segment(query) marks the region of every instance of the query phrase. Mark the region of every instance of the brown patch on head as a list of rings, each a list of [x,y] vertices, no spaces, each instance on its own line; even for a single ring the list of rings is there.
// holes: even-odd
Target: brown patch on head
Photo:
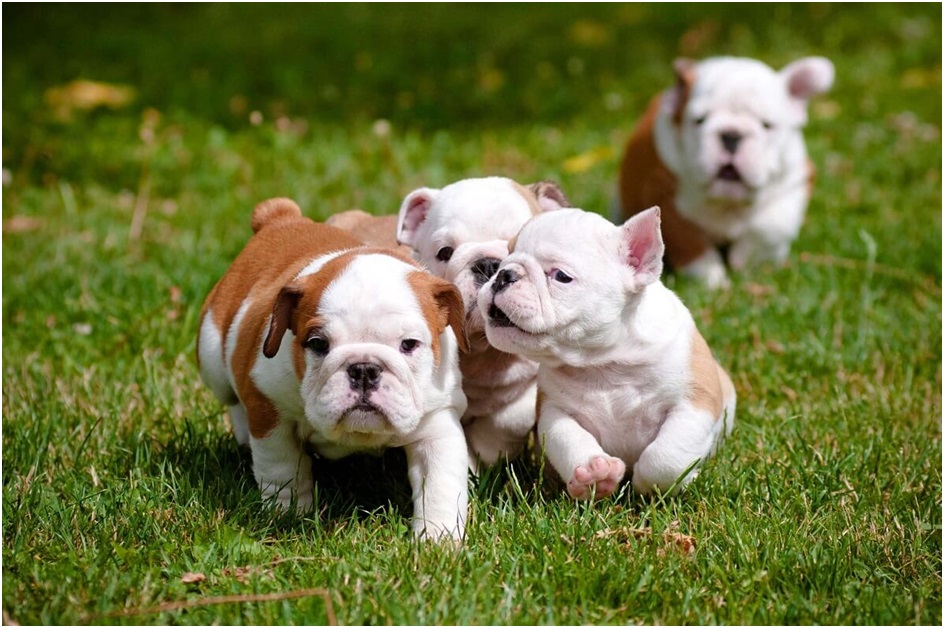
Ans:
[[[695,407],[708,411],[716,420],[720,419],[724,403],[724,394],[719,373],[720,368],[714,358],[705,340],[698,331],[694,330],[692,341],[690,365],[692,376],[689,400]]]
[[[376,254],[382,254],[415,267],[421,272],[417,263],[405,255],[394,250],[374,247],[360,247],[343,253],[328,261],[316,272],[294,280],[289,284],[282,288],[272,310],[270,328],[264,344],[264,356],[271,357],[276,355],[286,330],[291,330],[295,337],[295,341],[292,346],[292,357],[294,369],[299,379],[304,376],[305,364],[304,344],[311,330],[323,326],[323,322],[319,314],[319,309],[322,297],[325,291],[351,263],[356,256]],[[438,333],[434,338],[434,342],[438,342]],[[453,284],[439,280],[449,286]],[[459,296],[460,308],[462,303]]]
[[[274,223],[288,220],[293,220],[301,217],[301,211],[298,205],[291,199],[279,197],[267,200],[257,205],[252,213],[251,226],[254,233],[258,233],[263,228]]]
[[[465,331],[465,313],[463,300],[460,292],[453,284],[422,270],[409,273],[407,280],[415,294],[423,314],[432,333],[432,347],[435,361],[438,365],[440,355],[439,336],[447,326],[451,327],[456,337],[459,349],[466,353],[469,349]]]
[[[508,243],[508,250],[509,254],[513,253],[515,249],[517,241],[517,233]]]
[[[679,126],[682,124],[683,113],[689,99],[692,87],[696,79],[696,70],[697,62],[687,58],[677,58],[673,64],[673,69],[676,77],[675,96],[674,108],[672,118],[673,123]]]

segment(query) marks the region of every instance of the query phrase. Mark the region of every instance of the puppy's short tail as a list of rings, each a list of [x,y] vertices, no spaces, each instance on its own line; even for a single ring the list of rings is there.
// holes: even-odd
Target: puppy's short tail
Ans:
[[[279,197],[266,200],[256,206],[253,212],[251,222],[251,226],[254,233],[258,233],[262,228],[280,221],[297,218],[301,216],[301,211],[298,205],[292,200],[288,198]]]

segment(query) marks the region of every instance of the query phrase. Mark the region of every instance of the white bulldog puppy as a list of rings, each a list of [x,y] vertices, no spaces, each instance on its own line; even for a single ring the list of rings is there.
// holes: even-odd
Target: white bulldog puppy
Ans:
[[[699,62],[679,58],[675,63],[676,85],[655,97],[627,144],[620,169],[619,194],[623,220],[653,205],[661,206],[667,259],[673,269],[700,279],[711,288],[729,285],[726,263],[735,271],[763,261],[784,262],[803,222],[816,171],[808,158],[802,130],[807,121],[807,103],[813,96],[827,92],[834,80],[834,64],[820,56],[798,59],[778,72],[758,60],[719,56]]]
[[[479,304],[490,343],[502,350],[521,354],[540,362],[538,436],[552,467],[566,480],[568,493],[575,499],[599,498],[615,491],[629,467],[634,488],[642,494],[680,488],[694,477],[698,464],[712,454],[722,437],[733,428],[736,394],[729,376],[715,361],[685,305],[660,282],[664,249],[660,231],[659,209],[655,206],[617,227],[598,215],[570,208],[541,215],[526,223],[495,277],[481,289]]]
[[[308,443],[321,457],[338,458],[356,452],[377,452],[387,447],[405,448],[414,503],[413,530],[418,537],[461,539],[467,515],[468,454],[460,419],[466,407],[458,364],[458,350],[465,347],[461,296],[453,285],[424,271],[413,261],[390,250],[366,247],[349,233],[303,218],[297,205],[289,199],[272,199],[256,207],[252,219],[254,235],[206,299],[202,309],[197,355],[203,381],[228,408],[237,442],[250,447],[254,474],[264,497],[273,498],[282,509],[295,504],[301,511],[311,508],[313,483],[311,461],[302,448]]]
[[[476,300],[481,286],[492,276],[508,253],[507,244],[530,218],[546,210],[558,209],[569,204],[561,190],[550,181],[523,186],[507,178],[489,177],[462,180],[439,189],[419,188],[406,196],[398,213],[397,241],[412,248],[415,258],[434,274],[453,283],[462,294],[466,312],[466,331],[470,350],[459,357],[464,389],[468,399],[468,408],[463,419],[474,471],[478,461],[490,466],[502,458],[513,458],[522,450],[535,423],[537,364],[526,358],[497,350],[488,343]]]

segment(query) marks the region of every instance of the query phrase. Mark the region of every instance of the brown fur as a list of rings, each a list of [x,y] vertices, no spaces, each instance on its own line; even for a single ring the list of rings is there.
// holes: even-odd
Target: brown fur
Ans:
[[[397,223],[398,219],[397,215],[391,215],[375,216],[358,209],[354,209],[332,215],[327,219],[326,224],[349,231],[368,245],[395,249],[407,255],[411,253],[410,247],[398,243],[396,239]]]
[[[201,323],[211,308],[214,323],[224,340],[241,305],[250,297],[251,302],[242,321],[233,355],[222,358],[232,364],[237,395],[247,411],[250,434],[256,438],[263,438],[279,423],[275,406],[255,386],[250,376],[261,346],[267,355],[275,355],[286,330],[292,329],[299,341],[293,345],[292,361],[296,372],[300,377],[304,370],[303,342],[308,338],[302,331],[311,329],[318,322],[309,315],[315,311],[324,289],[350,261],[353,255],[376,253],[386,254],[417,267],[416,275],[424,274],[412,259],[389,249],[366,247],[349,232],[303,218],[294,202],[287,199],[273,199],[256,206],[252,222],[255,233],[224,275],[209,294],[201,309]],[[453,325],[461,347],[465,348],[461,317],[463,310],[458,294],[458,308],[452,297],[442,295],[442,305],[450,309],[449,314],[435,313],[439,332],[448,324]],[[296,275],[314,258],[346,249],[356,249],[327,262],[318,273],[293,281]],[[422,303],[429,290],[416,293]],[[263,338],[271,317],[272,323],[269,334]],[[452,285],[437,279],[454,292]],[[433,297],[439,302],[440,292]],[[460,317],[457,329],[455,317]]]
[[[625,219],[657,204],[661,208],[662,233],[665,246],[665,256],[671,267],[678,269],[690,263],[705,253],[711,245],[701,229],[678,212],[675,202],[677,185],[674,175],[665,167],[657,153],[654,136],[654,125],[661,102],[661,96],[657,96],[651,102],[645,114],[627,144],[621,164],[620,171],[619,191]]]
[[[722,383],[722,373],[730,384],[730,380],[722,369],[716,362],[706,342],[699,332],[695,330],[692,340],[690,365],[692,376],[690,395],[690,401],[696,408],[705,409],[714,417],[720,418],[726,396]]]

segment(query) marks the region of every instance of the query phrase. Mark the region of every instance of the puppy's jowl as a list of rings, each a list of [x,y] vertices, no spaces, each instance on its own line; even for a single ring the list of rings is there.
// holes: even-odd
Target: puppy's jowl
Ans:
[[[420,188],[408,194],[401,205],[397,235],[399,241],[412,247],[415,258],[434,274],[453,283],[461,293],[466,307],[466,330],[471,350],[460,357],[463,385],[469,404],[463,420],[473,462],[492,464],[502,458],[512,458],[521,451],[535,423],[537,364],[524,357],[497,350],[488,343],[477,303],[478,290],[492,276],[508,253],[508,243],[531,217],[544,211],[558,209],[569,204],[560,189],[550,181],[523,186],[507,178],[489,177],[463,180],[438,189]]]
[[[367,247],[346,232],[302,218],[298,206],[288,199],[273,199],[258,206],[251,217],[254,235],[204,302],[197,350],[202,379],[228,408],[237,441],[251,448],[254,475],[264,496],[276,500],[280,507],[310,508],[313,484],[311,462],[302,447],[306,442],[327,459],[401,446],[406,450],[414,507],[413,529],[417,536],[462,538],[467,512],[467,451],[460,418],[466,407],[458,364],[458,351],[464,344],[462,300],[454,286],[422,270],[414,262],[392,251]]]
[[[721,57],[698,62],[682,59],[675,62],[676,85],[655,97],[627,144],[620,171],[619,192],[623,219],[654,205],[661,206],[667,259],[675,270],[698,278],[713,288],[729,284],[725,262],[735,270],[763,261],[784,262],[802,224],[813,184],[814,169],[807,155],[802,129],[807,120],[808,99],[831,88],[835,69],[829,60],[819,57],[802,58],[776,72],[758,60]],[[727,260],[721,253],[727,247]]]
[[[642,494],[683,486],[695,476],[695,467],[713,452],[723,436],[733,428],[736,395],[729,377],[715,361],[685,305],[660,282],[663,251],[658,208],[651,208],[618,227],[600,216],[572,208],[542,214],[527,223],[494,278],[482,288],[478,299],[489,341],[499,349],[524,355],[540,363],[538,437],[553,468],[566,480],[568,493],[577,500],[613,493],[629,467],[634,488]]]

